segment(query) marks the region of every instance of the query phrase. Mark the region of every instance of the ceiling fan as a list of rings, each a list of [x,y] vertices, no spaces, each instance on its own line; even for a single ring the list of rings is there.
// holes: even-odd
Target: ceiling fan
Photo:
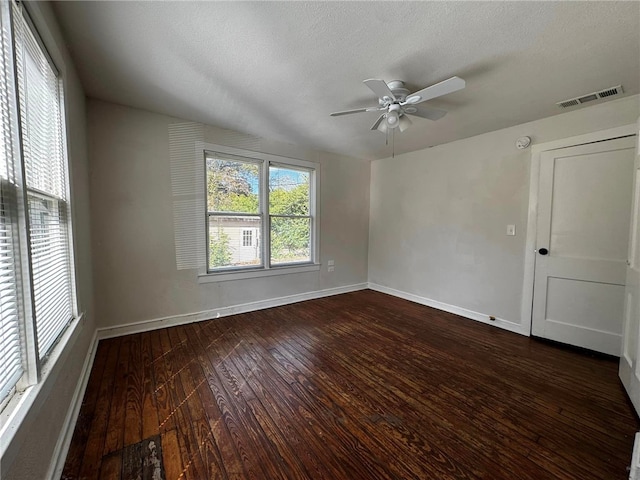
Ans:
[[[391,129],[398,128],[400,132],[404,132],[412,123],[407,115],[412,115],[435,121],[446,115],[447,111],[431,107],[417,106],[415,105],[465,88],[465,80],[455,76],[411,94],[402,81],[396,80],[387,83],[383,80],[377,79],[370,79],[362,81],[378,96],[378,106],[331,113],[331,116],[338,116],[364,112],[383,112],[372,126],[370,130],[376,130],[386,133]]]

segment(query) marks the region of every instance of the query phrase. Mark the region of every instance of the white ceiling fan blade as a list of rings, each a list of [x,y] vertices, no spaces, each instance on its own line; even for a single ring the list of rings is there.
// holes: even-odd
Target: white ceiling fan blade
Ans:
[[[399,118],[399,122],[398,129],[402,132],[403,132],[412,125],[413,122],[405,115],[403,115]]]
[[[434,121],[439,120],[447,114],[447,111],[431,107],[415,107],[405,107],[404,111],[406,115],[411,115],[416,116]]]
[[[370,107],[368,108],[363,108],[351,110],[336,112],[330,114],[330,116],[338,116],[351,114],[364,112],[373,111],[377,111],[380,109],[377,107]]]
[[[456,76],[425,88],[407,96],[406,101],[402,104],[414,104],[422,102],[454,92],[465,88],[466,82],[462,79]]]
[[[367,79],[362,82],[369,87],[378,97],[384,101],[386,96],[390,101],[395,101],[396,99],[394,95],[384,80],[376,79]]]
[[[371,130],[377,130],[379,126],[384,119],[385,115],[383,114],[384,115],[380,115],[380,116],[373,125],[372,124]]]

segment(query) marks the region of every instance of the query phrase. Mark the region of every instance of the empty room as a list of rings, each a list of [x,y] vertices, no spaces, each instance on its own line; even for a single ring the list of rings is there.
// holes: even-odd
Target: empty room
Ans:
[[[0,480],[202,480],[217,479],[434,480],[445,479],[530,480],[640,480],[640,2],[594,2],[88,1],[0,1]]]

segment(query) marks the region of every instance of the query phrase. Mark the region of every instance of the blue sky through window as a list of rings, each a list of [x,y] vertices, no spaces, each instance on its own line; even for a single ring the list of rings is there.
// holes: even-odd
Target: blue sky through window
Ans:
[[[292,189],[302,184],[309,184],[309,178],[310,172],[306,171],[271,166],[269,169],[269,185],[270,189],[281,188],[288,190]]]

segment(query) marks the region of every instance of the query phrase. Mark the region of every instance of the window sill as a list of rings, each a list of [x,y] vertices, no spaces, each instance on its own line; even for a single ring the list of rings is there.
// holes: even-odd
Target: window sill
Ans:
[[[198,277],[198,283],[207,283],[229,281],[246,279],[282,275],[315,271],[319,271],[322,264],[305,264],[303,265],[299,265],[276,267],[268,269],[241,271],[236,271],[216,273],[200,274]]]
[[[3,469],[9,469],[19,450],[24,439],[24,431],[19,438],[15,438],[21,429],[29,430],[30,426],[25,426],[25,422],[30,415],[37,416],[37,412],[42,409],[61,372],[58,363],[64,363],[68,358],[69,352],[73,347],[84,325],[84,313],[81,313],[66,330],[57,344],[53,349],[42,368],[41,377],[39,382],[13,394],[11,398],[0,414],[0,436],[2,440],[0,444],[0,460]]]

